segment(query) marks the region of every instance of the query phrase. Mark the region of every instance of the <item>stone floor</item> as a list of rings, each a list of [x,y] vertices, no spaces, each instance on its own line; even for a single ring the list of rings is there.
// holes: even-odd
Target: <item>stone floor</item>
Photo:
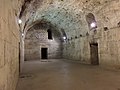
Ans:
[[[49,60],[49,62],[46,60],[41,62],[39,61],[33,61],[25,62],[24,66],[23,70],[24,69],[19,80],[19,82],[16,90],[120,90],[120,73],[119,71],[115,71],[103,69],[98,66],[84,65],[83,65],[76,63],[72,63],[60,60]]]

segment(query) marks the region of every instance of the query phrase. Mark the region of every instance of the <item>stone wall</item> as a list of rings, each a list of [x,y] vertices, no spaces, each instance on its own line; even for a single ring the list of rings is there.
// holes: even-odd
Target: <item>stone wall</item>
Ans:
[[[110,66],[114,66],[118,68],[120,68],[120,54],[119,56],[120,52],[120,35],[119,37],[120,31],[119,23],[120,21],[120,10],[119,12],[120,6],[120,1],[113,1],[109,3],[110,4],[105,7],[100,10],[102,11],[98,13],[96,10],[95,14],[96,13],[97,20],[98,18],[98,23],[100,24],[99,27],[98,31],[99,31],[97,35],[96,35],[98,38],[99,48],[99,52],[100,64],[103,65]],[[103,28],[107,27],[108,28],[107,30]]]
[[[45,22],[49,22],[56,28],[58,28],[58,30],[61,34],[62,33],[64,32],[67,38],[65,42],[62,44],[64,45],[63,52],[63,58],[69,59],[73,61],[78,61],[82,63],[92,64],[91,63],[91,51],[90,44],[93,43],[97,43],[98,45],[99,64],[101,65],[110,66],[118,66],[120,65],[119,52],[120,54],[119,45],[119,40],[120,14],[120,10],[119,12],[120,6],[120,1],[118,0],[54,0],[45,0],[40,2],[37,0],[32,0],[36,2],[33,3],[33,2],[29,5],[28,6],[26,10],[26,15],[23,17],[26,18],[26,22],[28,20],[27,25],[28,23],[28,27],[33,25],[36,22],[41,20],[45,20]],[[97,25],[96,31],[90,29],[87,22],[86,17],[89,13],[92,13],[95,17]],[[30,10],[34,10],[35,8],[36,6],[36,13],[31,13]],[[108,28],[107,30],[103,30],[106,28]],[[30,20],[27,19],[29,18]]]
[[[90,44],[91,43],[98,43],[98,50],[99,60],[99,64],[106,67],[109,66],[113,66],[119,68],[120,68],[120,49],[119,51],[120,45],[120,35],[119,37],[120,31],[119,23],[120,13],[119,9],[120,3],[120,1],[107,1],[105,2],[101,1],[101,4],[96,6],[97,7],[93,6],[95,5],[91,6],[93,3],[93,2],[89,2],[92,3],[87,5],[88,8],[89,9],[85,11],[84,20],[86,23],[84,29],[86,32],[86,34],[85,34],[81,32],[81,36],[80,36],[77,34],[72,35],[72,33],[69,33],[68,36],[73,36],[72,37],[68,37],[68,41],[67,39],[65,43],[64,41],[64,57],[67,58],[72,59],[70,60],[76,61],[76,60],[82,63],[86,63],[91,64]],[[89,29],[87,22],[85,19],[85,16],[89,13],[93,13],[96,18],[97,24],[97,26],[96,31],[92,30]],[[92,11],[90,10],[88,10],[91,9],[92,7]],[[92,0],[90,1],[94,1],[95,2],[96,1]],[[87,3],[89,3],[88,1]],[[93,8],[95,7],[95,9]],[[75,38],[76,37],[78,38]],[[71,52],[72,51],[74,52]]]
[[[21,2],[17,0],[1,0],[0,5],[0,90],[15,90],[16,85],[18,80],[19,70],[19,40],[20,42],[19,37],[19,28],[17,22],[17,15],[20,5]]]
[[[31,60],[40,60],[41,58],[41,48],[48,48],[48,59],[58,59],[62,57],[62,45],[60,39],[59,41],[59,37],[55,37],[53,32],[52,34],[53,40],[49,40],[48,37],[48,35],[47,30],[41,29],[37,30],[34,29],[30,30],[29,30],[26,35],[25,42],[25,61],[28,60],[26,61]]]

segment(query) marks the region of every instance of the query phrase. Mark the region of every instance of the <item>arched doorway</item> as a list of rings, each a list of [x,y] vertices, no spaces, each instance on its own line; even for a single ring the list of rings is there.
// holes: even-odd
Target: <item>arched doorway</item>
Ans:
[[[93,38],[92,36],[93,40],[91,44],[90,42],[90,56],[91,64],[94,65],[99,65],[99,60],[98,47],[98,42],[97,44],[94,38],[94,33],[93,32],[93,36],[92,34]],[[97,25],[97,23],[95,17],[92,13],[88,13],[90,14],[86,15],[86,21],[87,21],[90,32],[92,32],[96,31]]]
[[[90,52],[91,58],[90,58],[91,60],[91,64],[94,65],[99,65],[99,61],[98,50],[98,43],[90,43]]]

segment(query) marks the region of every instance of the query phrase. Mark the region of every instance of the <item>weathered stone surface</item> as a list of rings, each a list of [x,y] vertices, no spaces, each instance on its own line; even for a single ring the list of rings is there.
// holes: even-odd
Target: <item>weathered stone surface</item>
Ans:
[[[1,0],[0,5],[0,90],[15,90],[18,79],[19,67],[19,43],[20,39],[19,34],[19,29],[17,21],[17,14],[19,10],[21,2],[20,0],[14,0],[16,1],[8,0]]]
[[[3,90],[14,90],[17,79],[18,71],[18,66],[19,40],[20,42],[19,33],[19,29],[20,31],[25,33],[35,24],[42,21],[46,21],[44,25],[49,26],[48,24],[51,24],[51,27],[55,29],[55,36],[57,36],[59,32],[60,33],[59,38],[63,38],[64,35],[68,38],[62,43],[63,42],[47,42],[47,43],[42,41],[40,42],[40,46],[44,46],[50,48],[49,58],[54,58],[59,56],[61,57],[60,53],[63,53],[63,58],[65,58],[70,59],[74,61],[78,61],[82,63],[91,63],[91,55],[90,44],[93,43],[98,43],[98,49],[99,61],[100,65],[116,66],[120,67],[120,54],[119,56],[120,50],[120,16],[120,1],[118,0],[63,0],[25,0],[25,4],[23,0],[15,0],[17,1],[9,0],[1,0],[0,7],[0,89]],[[97,27],[98,28],[92,29],[90,27],[90,23],[87,22],[86,17],[90,12],[94,15]],[[39,57],[39,54],[36,54],[36,52],[37,51],[33,51],[38,49],[38,46],[36,46],[36,49],[31,49],[31,51],[25,51],[29,54],[32,52],[32,54],[35,52],[37,58]],[[23,22],[20,26],[20,30],[17,22],[18,16],[19,14]],[[33,46],[27,45],[27,49],[33,47],[36,43],[37,45],[37,41],[35,41],[34,43],[33,41]],[[63,52],[61,52],[59,46],[60,48],[63,44]],[[26,42],[25,44],[27,44],[31,39]],[[22,3],[23,5],[22,10],[21,7]],[[23,47],[23,50],[20,51],[24,51],[24,49],[24,45]],[[26,56],[31,58],[30,55]],[[22,53],[22,56],[24,56],[24,53]],[[22,40],[23,46],[24,44]],[[42,40],[44,39],[43,37]],[[54,52],[53,50],[54,47]]]
[[[53,39],[52,40],[48,39],[48,33],[46,29],[42,29],[34,30],[36,29],[32,29],[28,31],[26,35],[25,42],[25,60],[38,60],[42,59],[41,56],[41,48],[48,48],[48,59],[52,58],[53,60],[53,58],[56,59],[62,58],[62,44],[60,40],[59,41],[59,37],[55,37],[53,31],[52,34]]]

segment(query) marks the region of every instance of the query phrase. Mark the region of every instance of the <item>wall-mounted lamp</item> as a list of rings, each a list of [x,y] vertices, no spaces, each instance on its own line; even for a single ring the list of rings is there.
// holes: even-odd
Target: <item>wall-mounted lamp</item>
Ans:
[[[63,39],[66,40],[67,39],[64,35]]]
[[[96,26],[96,24],[97,23],[93,22],[90,24],[91,28],[95,28]]]
[[[21,24],[22,22],[21,18],[20,20],[19,18],[18,23]]]
[[[24,35],[24,33],[22,33],[22,38]]]

